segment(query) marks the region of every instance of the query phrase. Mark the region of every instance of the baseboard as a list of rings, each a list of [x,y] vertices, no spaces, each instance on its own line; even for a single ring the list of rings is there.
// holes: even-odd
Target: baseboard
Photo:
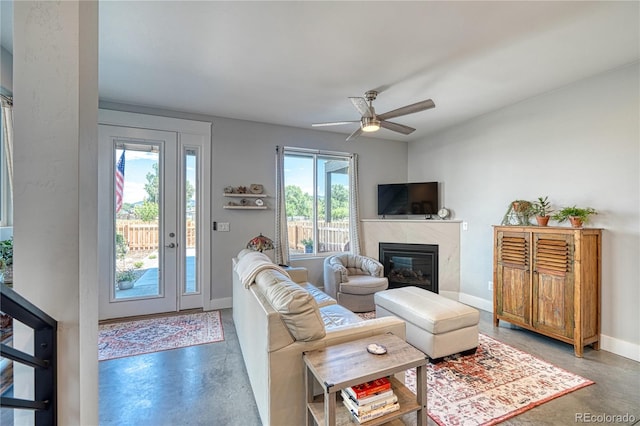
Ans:
[[[463,293],[458,293],[458,300],[462,303],[493,314],[493,300],[488,300],[474,296]]]
[[[600,339],[600,349],[635,361],[640,362],[640,345],[632,343],[601,334]],[[463,293],[458,293],[458,300],[461,302],[479,309],[492,313],[493,311],[493,302],[474,296]]]
[[[229,297],[225,298],[213,299],[209,301],[208,306],[203,307],[206,310],[212,310],[221,309],[232,308],[232,297]]]
[[[640,345],[618,339],[605,335],[600,335],[601,340],[600,345],[601,349],[621,356],[635,361],[640,363]]]

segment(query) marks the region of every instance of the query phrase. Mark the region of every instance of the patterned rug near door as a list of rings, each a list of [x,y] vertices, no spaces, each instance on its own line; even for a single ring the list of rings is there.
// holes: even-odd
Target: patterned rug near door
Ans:
[[[209,311],[209,312],[181,315],[105,324],[99,326],[98,355],[100,361],[196,345],[224,341],[224,336],[220,313],[219,311]]]
[[[456,355],[449,357],[437,364],[428,364],[427,376],[428,415],[440,426],[459,425],[494,425],[553,399],[594,383],[484,335],[480,334],[479,339],[480,343],[476,354],[462,357]],[[408,387],[415,392],[415,369],[407,371],[405,381]]]

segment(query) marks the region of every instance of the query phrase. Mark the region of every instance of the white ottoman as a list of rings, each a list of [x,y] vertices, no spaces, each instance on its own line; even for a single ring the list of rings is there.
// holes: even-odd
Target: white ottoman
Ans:
[[[449,299],[432,292],[416,287],[403,287],[375,293],[376,317],[393,316],[403,319],[406,323],[406,341],[415,347],[424,352],[435,362],[440,361],[443,357],[462,352],[466,354],[475,352],[478,345],[478,335],[479,311],[462,303]]]

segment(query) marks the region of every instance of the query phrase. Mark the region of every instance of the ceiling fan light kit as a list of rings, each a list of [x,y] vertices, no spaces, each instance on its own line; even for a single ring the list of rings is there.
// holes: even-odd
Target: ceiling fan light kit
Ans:
[[[375,118],[363,117],[361,121],[361,127],[364,132],[374,132],[379,130],[380,128],[380,121]]]
[[[359,97],[351,97],[349,98],[353,105],[361,113],[360,127],[347,137],[346,141],[350,141],[365,132],[369,133],[377,131],[382,127],[392,131],[407,135],[417,130],[408,126],[392,122],[385,120],[418,112],[435,107],[435,103],[430,99],[402,107],[383,114],[377,115],[373,106],[373,102],[379,93],[373,89],[365,93],[365,98]],[[357,123],[359,121],[338,121],[340,122],[318,123],[311,124],[316,127],[341,125],[353,123]]]

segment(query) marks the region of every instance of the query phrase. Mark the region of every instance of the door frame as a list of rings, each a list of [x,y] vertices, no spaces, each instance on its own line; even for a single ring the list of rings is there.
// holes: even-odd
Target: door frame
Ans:
[[[211,310],[211,270],[210,266],[211,244],[211,166],[212,162],[211,151],[211,122],[206,122],[180,119],[119,111],[99,109],[98,124],[173,132],[177,133],[179,152],[186,146],[200,146],[202,151],[200,159],[201,163],[197,178],[202,184],[197,213],[200,220],[197,252],[200,257],[198,272],[201,278],[201,288],[202,306],[204,310]],[[112,202],[110,191],[99,191],[98,210],[98,223],[99,229],[110,229]],[[99,247],[98,260],[100,277],[110,276],[111,259],[112,255],[108,248],[112,245],[104,239],[114,237],[99,232]],[[112,179],[109,166],[112,161],[111,155],[108,159],[99,158],[99,175],[102,180]],[[178,310],[190,308],[180,306],[180,297],[178,297],[177,306]]]

